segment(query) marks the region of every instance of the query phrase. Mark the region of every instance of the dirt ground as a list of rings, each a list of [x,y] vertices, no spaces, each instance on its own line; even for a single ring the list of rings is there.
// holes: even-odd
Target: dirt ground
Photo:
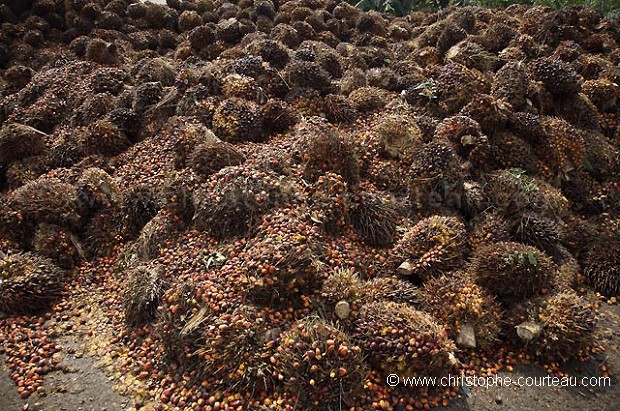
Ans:
[[[34,396],[26,400],[20,398],[3,362],[0,362],[0,411],[109,411],[134,410],[134,403],[132,399],[122,396],[113,389],[113,383],[104,370],[97,366],[98,358],[86,355],[85,342],[74,335],[61,337],[60,343],[63,347],[62,369],[46,376],[46,395],[40,397]],[[620,388],[617,377],[613,376],[610,387],[572,387],[568,388],[554,387],[472,387],[467,394],[463,391],[461,397],[454,401],[446,408],[437,408],[451,411],[479,410],[484,411],[513,411],[566,410],[597,411],[616,410],[620,400]],[[620,375],[620,306],[603,304],[601,308],[598,329],[598,337],[607,350],[595,356],[589,362],[567,364],[571,376],[601,377],[601,366],[606,365],[613,375]],[[520,377],[543,377],[547,375],[542,367],[535,365],[518,365],[513,372],[500,372],[499,376],[510,376],[513,381]]]

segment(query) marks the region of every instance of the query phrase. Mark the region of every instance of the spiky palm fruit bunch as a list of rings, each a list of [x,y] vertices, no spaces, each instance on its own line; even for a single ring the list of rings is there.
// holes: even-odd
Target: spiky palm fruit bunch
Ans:
[[[360,236],[362,240],[374,247],[387,247],[391,245],[396,237],[397,217],[397,211],[395,206],[391,200],[370,192],[362,192],[352,196],[349,211],[349,219],[356,233]]]
[[[188,165],[198,174],[207,177],[217,172],[223,168],[229,166],[238,166],[245,162],[245,155],[232,144],[220,140],[212,142],[207,142],[197,145],[188,157]]]
[[[341,95],[337,94],[328,94],[324,100],[324,108],[325,116],[331,123],[350,123],[357,119],[359,115],[358,111],[353,106],[348,99]]]
[[[486,135],[484,135],[479,123],[470,117],[459,115],[445,118],[436,128],[433,139],[438,142],[443,141],[449,141],[454,148],[456,152],[462,159],[471,161],[473,166],[478,169],[483,170],[488,167],[490,151],[491,151],[489,141]]]
[[[6,168],[5,178],[9,188],[15,189],[35,180],[42,175],[49,171],[50,166],[48,157],[44,155],[38,155],[40,156],[30,157],[12,162],[11,165]]]
[[[93,259],[110,255],[124,240],[122,226],[122,217],[117,207],[103,209],[95,213],[85,227],[80,237],[86,253],[87,257]]]
[[[164,248],[166,242],[172,238],[176,232],[176,223],[171,212],[161,211],[143,227],[138,237],[133,245],[132,250],[137,258],[141,261],[147,262],[160,256],[161,249]]]
[[[463,186],[459,160],[450,144],[446,142],[431,142],[423,145],[414,158],[409,171],[409,198],[414,206],[421,210],[435,210],[457,206],[460,204]]]
[[[83,254],[78,238],[68,230],[60,226],[52,224],[40,223],[36,229],[32,243],[32,247],[35,252],[54,261],[60,267],[66,269],[73,268],[80,260]]]
[[[237,74],[232,74],[225,77],[222,82],[222,91],[225,98],[237,97],[256,102],[260,94],[260,90],[256,81],[254,78]]]
[[[547,136],[547,141],[539,155],[551,172],[557,173],[570,171],[577,168],[582,164],[586,151],[586,147],[582,132],[577,129],[565,120],[554,117],[545,117],[541,119],[541,125]]]
[[[176,169],[188,167],[188,158],[192,152],[198,145],[205,144],[217,144],[220,140],[210,129],[193,117],[188,118],[184,117],[175,117],[173,123],[168,125],[170,134],[172,134],[176,137],[173,149],[174,151],[174,165]]]
[[[312,221],[321,224],[328,233],[338,233],[346,226],[348,213],[350,207],[347,192],[347,184],[339,174],[328,172],[318,177],[317,181],[308,187],[308,196],[309,210]]]
[[[161,307],[157,313],[157,321],[155,329],[155,333],[159,338],[164,349],[164,358],[169,363],[183,365],[197,364],[199,359],[196,353],[202,342],[201,331],[211,314],[209,309],[205,306],[197,295],[198,291],[195,284],[186,282],[174,282],[164,293],[161,299]]]
[[[454,62],[450,62],[441,68],[436,79],[438,86],[438,95],[440,103],[446,112],[451,114],[457,112],[469,102],[476,94],[489,91],[489,85],[487,80],[476,70],[472,70],[463,65]]]
[[[257,142],[262,141],[264,137],[262,127],[263,120],[259,107],[254,103],[240,98],[232,97],[221,102],[213,114],[213,129],[216,135],[223,140],[231,143],[247,141]]]
[[[605,78],[590,80],[585,81],[582,86],[582,91],[588,98],[598,109],[601,112],[605,112],[610,111],[617,106],[618,97],[620,94],[620,86],[617,84]]]
[[[387,102],[387,96],[386,91],[375,87],[365,86],[366,87],[361,87],[354,90],[350,93],[347,99],[348,103],[356,110],[361,113],[369,113],[382,108],[386,106]]]
[[[475,42],[467,40],[464,40],[448,49],[443,58],[447,61],[453,61],[463,65],[471,69],[476,69],[482,72],[494,71],[499,61],[497,56],[485,50],[482,46]]]
[[[538,337],[528,342],[528,349],[547,361],[566,361],[584,355],[589,356],[588,349],[594,342],[594,331],[597,321],[597,310],[592,301],[578,295],[574,291],[570,290],[536,300],[529,304],[528,321],[542,326],[542,331]]]
[[[120,199],[119,189],[115,181],[107,172],[100,168],[96,167],[90,167],[83,172],[76,184],[76,190],[78,209],[81,215],[87,216],[100,209],[110,207]]]
[[[526,107],[527,97],[529,82],[527,67],[522,61],[509,61],[499,70],[495,74],[491,89],[491,95],[496,98],[504,100],[516,111],[520,111]]]
[[[180,172],[171,172],[165,177],[160,193],[163,206],[174,214],[178,215],[184,223],[188,223],[192,221],[195,212],[194,203],[194,190],[201,180],[195,173],[186,171]]]
[[[420,293],[420,289],[409,281],[403,280],[393,276],[388,277],[379,277],[366,281],[363,286],[363,292],[367,302],[384,301],[388,301],[396,303],[401,303],[417,307],[421,304]]]
[[[506,170],[500,170],[487,174],[485,181],[485,191],[492,204],[507,218],[511,218],[521,215],[526,209],[536,209],[544,202],[537,181],[526,174],[524,170],[520,169],[508,169]]]
[[[590,174],[599,181],[605,181],[617,173],[620,167],[620,149],[613,145],[608,138],[601,134],[593,132],[588,132],[584,134],[586,150],[583,166]]]
[[[367,301],[367,284],[362,280],[357,272],[351,269],[346,269],[338,268],[329,274],[323,282],[320,294],[320,299],[328,319],[335,321],[345,326],[350,326],[351,319],[357,317],[361,308]]]
[[[76,196],[75,189],[71,185],[61,182],[59,179],[53,178],[42,177],[21,187],[9,194],[8,199],[9,205],[13,210],[17,211],[22,218],[29,222],[43,222],[62,225],[77,223],[79,216],[76,209]]]
[[[403,115],[393,114],[382,118],[376,129],[376,134],[381,146],[381,150],[380,154],[387,158],[397,159],[407,164],[412,162],[416,152],[419,150],[423,143],[423,133],[419,126],[409,116]]]
[[[284,74],[283,74],[288,84],[303,88],[308,88],[313,89],[322,94],[326,94],[332,88],[330,74],[316,61],[310,61],[299,58],[295,58],[287,64]]]
[[[32,127],[26,125],[15,123],[11,123],[3,126],[0,130],[0,166],[7,166],[14,161],[23,159],[27,157],[35,156],[44,152],[45,148],[45,142],[46,134]]]
[[[470,118],[474,120],[478,123],[485,134],[492,136],[504,130],[508,119],[511,114],[512,108],[504,101],[487,94],[478,94],[472,98],[470,102],[462,108],[459,114]]]
[[[353,343],[347,334],[325,321],[317,317],[307,317],[293,324],[290,330],[283,334],[277,353],[276,370],[287,391],[298,397],[298,403],[305,409],[339,410],[351,404],[364,390],[364,382],[365,366],[362,355],[362,349]]]
[[[403,267],[398,271],[405,275],[411,275],[423,281],[460,267],[467,247],[467,231],[465,226],[458,218],[436,215],[422,220],[408,230],[394,248],[390,260],[392,268]]]
[[[453,369],[453,352],[455,348],[454,343],[448,337],[445,328],[436,323],[430,315],[422,311],[418,311],[406,304],[381,301],[371,303],[364,306],[355,322],[353,337],[355,342],[359,344],[367,355],[370,362],[385,374],[395,373],[401,376],[445,376]]]
[[[298,115],[288,103],[278,99],[269,99],[260,108],[263,119],[263,125],[266,130],[271,133],[281,133],[285,132],[295,125],[299,120]]]
[[[530,297],[552,288],[555,283],[557,267],[551,258],[544,252],[534,247],[512,242],[502,242],[494,244],[488,244],[474,251],[469,272],[481,286],[503,299],[520,299]]]
[[[143,265],[131,269],[128,274],[128,279],[123,294],[123,302],[126,324],[131,327],[141,327],[149,323],[155,319],[161,300],[166,288],[164,278],[163,267],[159,266],[153,266]]]
[[[123,194],[119,202],[120,208],[121,222],[123,234],[126,238],[135,238],[139,234],[141,230],[157,213],[161,207],[157,193],[150,187],[145,185],[141,185],[133,188]]]
[[[578,129],[591,131],[600,132],[601,128],[598,117],[598,111],[596,107],[582,92],[574,96],[563,98],[554,103],[554,113],[555,115],[564,119]]]
[[[238,235],[245,233],[257,222],[266,211],[285,206],[293,199],[292,188],[285,178],[272,172],[259,170],[242,166],[231,166],[223,169],[213,175],[207,183],[206,189],[195,191],[194,196],[194,224],[197,229],[207,231],[216,237],[221,238]]]
[[[525,212],[512,223],[512,232],[513,236],[517,241],[535,246],[543,250],[549,250],[562,241],[563,237],[562,229],[557,218],[550,218],[536,212]]]
[[[246,278],[249,297],[256,302],[269,305],[277,305],[284,302],[291,303],[303,295],[310,295],[317,291],[320,286],[319,270],[320,266],[320,259],[323,253],[322,248],[318,241],[319,235],[316,228],[302,220],[296,211],[291,209],[280,209],[277,213],[264,216],[262,222],[256,229],[256,233],[252,241],[248,243],[243,253],[247,266]]]
[[[119,128],[109,121],[104,119],[101,119],[88,126],[88,130],[85,136],[85,143],[92,154],[99,154],[107,156],[114,156],[126,150],[131,144],[131,143],[127,137]]]
[[[475,219],[474,225],[470,232],[468,239],[469,246],[473,251],[485,245],[503,242],[510,241],[511,237],[510,232],[510,223],[500,214],[493,211],[488,211],[483,213]]]
[[[547,91],[557,97],[565,97],[574,95],[580,92],[581,88],[582,79],[569,64],[558,59],[548,58],[540,58],[531,63],[531,68],[534,79],[542,82]]]
[[[620,255],[620,241],[614,239],[610,241],[600,241],[594,245],[590,244],[590,248],[586,253],[583,265],[586,282],[592,286],[598,292],[608,297],[620,295],[620,265],[618,260]]]
[[[0,312],[11,314],[34,312],[44,308],[61,294],[66,280],[65,273],[60,269],[49,259],[36,254],[27,252],[7,255],[0,253]]]
[[[294,156],[300,160],[304,168],[303,172],[305,177],[315,180],[322,174],[329,172],[333,172],[342,176],[348,184],[356,184],[359,180],[359,164],[351,143],[342,136],[339,131],[325,120],[318,117],[311,117],[298,125],[296,132],[296,141],[293,148]]]
[[[200,359],[197,365],[199,374],[213,379],[216,384],[228,390],[233,389],[249,392],[256,390],[264,390],[271,385],[272,373],[272,365],[269,359],[275,353],[277,344],[275,339],[269,337],[269,329],[260,313],[254,307],[241,305],[220,314],[213,314],[205,321],[200,330],[201,342],[196,354]]]
[[[467,348],[478,348],[484,350],[489,348],[498,341],[498,337],[501,327],[501,310],[499,305],[493,297],[464,273],[456,272],[429,280],[422,289],[420,295],[422,310],[430,314],[441,324],[446,327],[449,337],[456,341],[457,345]]]

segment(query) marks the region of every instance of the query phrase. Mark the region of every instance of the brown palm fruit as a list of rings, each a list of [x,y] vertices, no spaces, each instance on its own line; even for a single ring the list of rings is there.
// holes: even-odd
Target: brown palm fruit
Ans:
[[[499,213],[492,211],[486,211],[477,217],[469,235],[468,242],[471,249],[476,250],[486,245],[509,241],[511,239],[509,222]]]
[[[318,117],[312,117],[297,125],[296,140],[293,147],[293,154],[303,163],[304,176],[315,181],[322,174],[329,171],[336,173],[342,176],[348,184],[355,185],[359,180],[359,165],[351,143],[342,136],[339,131],[325,120]]]
[[[580,92],[582,80],[570,65],[558,59],[544,58],[540,58],[532,62],[532,73],[535,79],[542,82],[547,91],[557,97],[563,97],[572,96]]]
[[[484,135],[479,123],[470,117],[459,115],[445,118],[437,127],[434,134],[434,141],[449,141],[455,149],[457,154],[464,160],[469,160],[476,169],[483,170],[487,168],[489,163],[490,147],[489,141],[486,135]]]
[[[343,95],[328,94],[324,100],[324,110],[325,116],[330,122],[335,124],[342,123],[350,123],[357,119],[359,115],[358,111],[353,106]]]
[[[422,220],[408,230],[395,246],[390,259],[390,265],[400,274],[406,276],[413,276],[419,280],[425,281],[432,277],[440,275],[458,268],[463,264],[463,259],[467,245],[467,233],[465,225],[455,217],[433,216]]]
[[[330,74],[316,61],[303,59],[296,57],[287,64],[284,75],[288,84],[303,88],[308,88],[313,89],[322,94],[326,94],[332,88]]]
[[[197,229],[207,231],[216,237],[221,238],[247,233],[250,227],[256,223],[266,211],[287,205],[292,199],[292,187],[285,178],[271,172],[262,171],[242,166],[233,166],[222,169],[211,177],[207,184],[207,189],[196,191],[194,195],[194,224]]]
[[[557,267],[550,257],[542,251],[534,247],[512,242],[503,242],[501,243],[489,244],[475,250],[469,272],[475,279],[477,283],[504,300],[511,299],[520,299],[534,296],[552,288],[556,275]]]
[[[463,65],[453,62],[448,62],[445,66],[440,69],[436,79],[438,86],[438,97],[441,105],[450,114],[458,112],[464,106],[478,93],[485,93],[489,91],[489,86],[488,82],[479,71],[470,69]]]
[[[159,83],[164,87],[174,86],[177,75],[177,70],[166,60],[160,57],[150,58],[147,57],[137,62],[131,72],[131,75],[135,76],[135,80],[137,84],[152,83]]]
[[[620,165],[620,149],[614,145],[603,134],[592,132],[588,132],[583,134],[585,142],[586,150],[583,166],[586,171],[599,181],[604,181],[617,174]]]
[[[554,114],[564,119],[578,129],[600,132],[601,128],[598,118],[598,112],[596,106],[582,93],[569,97],[563,98],[556,102],[554,106]]]
[[[161,189],[160,196],[163,204],[165,208],[181,218],[184,223],[190,223],[193,218],[195,210],[194,205],[194,194],[195,188],[200,181],[196,173],[183,171],[185,172],[171,172],[165,178]]]
[[[476,36],[472,36],[472,40],[477,42],[483,46],[488,52],[497,53],[507,47],[512,40],[518,35],[518,31],[514,28],[507,24],[501,23],[493,23],[483,30]]]
[[[323,175],[319,176],[316,182],[309,186],[307,190],[310,216],[312,221],[321,225],[328,233],[337,234],[346,226],[348,213],[350,208],[349,201],[347,194],[347,184],[339,174],[328,172]]]
[[[230,98],[221,102],[213,114],[213,129],[216,135],[223,140],[232,143],[246,141],[261,142],[264,137],[262,129],[262,125],[263,121],[260,109],[255,103],[238,98]]]
[[[94,38],[88,42],[85,51],[85,55],[86,59],[96,63],[109,65],[110,64],[116,64],[118,57],[117,52],[117,48],[116,44],[107,42],[103,40],[98,38]]]
[[[491,89],[491,95],[496,98],[504,100],[516,111],[526,108],[528,87],[529,82],[527,68],[523,62],[517,61],[510,61],[496,72]]]
[[[397,217],[397,209],[392,201],[377,194],[367,192],[363,192],[352,196],[349,211],[349,220],[358,236],[365,242],[374,247],[387,247],[391,245],[396,237]]]
[[[527,346],[529,351],[540,357],[545,361],[565,361],[589,354],[589,348],[594,344],[594,331],[597,320],[597,311],[592,301],[585,297],[581,297],[571,290],[531,301],[528,305],[526,321],[516,326],[517,335]]]
[[[296,210],[288,209],[281,209],[274,215],[266,215],[256,229],[254,239],[247,244],[242,257],[246,258],[247,265],[246,280],[248,287],[249,298],[258,303],[270,305],[278,305],[284,303],[290,304],[303,295],[310,295],[320,288],[319,270],[320,266],[319,262],[323,252],[318,240],[318,232],[314,227],[298,217]]]
[[[108,256],[123,243],[122,220],[120,213],[117,207],[103,209],[95,213],[86,225],[80,238],[84,248],[86,256],[91,259]]]
[[[143,227],[138,237],[133,245],[132,250],[139,261],[147,262],[160,256],[161,251],[169,240],[176,234],[177,224],[170,214],[160,212]]]
[[[95,154],[99,154],[107,156],[114,156],[124,151],[131,146],[131,142],[123,132],[115,125],[109,121],[104,119],[100,119],[88,126],[88,131],[85,135],[85,143],[91,153]]]
[[[300,120],[298,115],[288,103],[278,99],[269,99],[260,108],[263,119],[263,127],[270,133],[282,133],[287,131],[292,127]]]
[[[195,367],[200,362],[196,351],[200,348],[201,338],[201,330],[209,319],[210,311],[199,298],[198,290],[193,282],[184,282],[175,282],[166,290],[161,298],[161,307],[158,311],[155,332],[162,344],[164,353],[163,359],[168,363],[186,366],[191,364]]]
[[[483,132],[489,136],[493,136],[505,129],[507,121],[512,111],[511,107],[504,101],[487,94],[477,94],[470,102],[461,109],[459,115],[469,117],[479,124]]]
[[[128,274],[128,280],[125,287],[123,295],[123,303],[125,311],[125,321],[128,326],[133,327],[141,327],[149,323],[155,319],[160,302],[165,290],[165,283],[163,277],[163,266],[153,266],[143,265],[131,269]]]
[[[219,140],[214,142],[208,142],[202,143],[196,146],[188,157],[188,165],[199,175],[207,177],[217,172],[223,168],[229,166],[236,166],[245,163],[245,155],[233,145]]]
[[[136,238],[142,229],[157,213],[161,207],[157,193],[151,187],[144,185],[139,185],[124,193],[119,201],[121,221],[123,236],[127,238]]]
[[[354,109],[361,113],[369,113],[385,107],[387,103],[387,98],[386,91],[375,87],[366,86],[366,87],[357,88],[350,93],[347,99],[348,101]]]
[[[409,116],[393,114],[382,118],[376,129],[376,133],[381,145],[381,153],[385,158],[397,159],[407,164],[411,163],[415,154],[421,147],[423,143],[422,131],[418,125]]]
[[[90,167],[83,172],[75,186],[77,195],[78,210],[82,216],[89,216],[95,211],[100,209],[109,207],[116,203],[120,198],[120,192],[118,187],[112,176],[102,169],[97,167]]]
[[[252,101],[259,101],[261,95],[261,91],[255,79],[252,77],[236,74],[231,74],[222,79],[222,91],[225,98],[237,97]]]
[[[620,241],[616,239],[610,241],[597,241],[594,245],[590,244],[590,249],[586,252],[583,266],[586,282],[592,286],[598,292],[609,297],[620,295],[620,275],[618,259],[620,248]]]
[[[487,174],[485,181],[485,191],[492,204],[506,217],[510,219],[521,214],[528,209],[539,209],[544,202],[544,198],[541,193],[537,180],[530,177],[521,169],[508,169],[506,170],[501,170]]]
[[[455,362],[453,354],[455,347],[453,342],[448,337],[445,328],[436,323],[430,315],[422,311],[418,311],[406,304],[381,301],[365,305],[355,323],[353,334],[354,341],[359,344],[368,356],[368,361],[384,374],[394,373],[400,376],[444,376],[449,374]]]
[[[82,248],[77,237],[67,229],[54,224],[40,223],[36,229],[32,243],[32,247],[35,252],[54,261],[60,268],[69,269],[77,265],[82,257],[84,256]]]
[[[0,130],[0,165],[5,167],[15,161],[41,154],[45,151],[45,142],[47,134],[40,131],[32,127],[26,125],[15,123],[11,123],[3,126]]]
[[[550,218],[536,212],[526,212],[512,222],[512,234],[515,240],[525,244],[529,244],[546,251],[553,249],[558,244],[563,240],[563,233],[557,218]]]
[[[385,90],[392,91],[399,91],[400,87],[400,81],[399,77],[393,69],[386,67],[375,67],[367,71],[366,75],[368,86],[374,87]]]
[[[339,268],[331,272],[323,282],[322,288],[320,294],[320,300],[323,306],[327,319],[334,321],[346,327],[351,326],[351,319],[356,318],[361,308],[367,301],[367,284],[362,280],[357,272],[351,269],[343,269]]]
[[[8,188],[15,189],[35,180],[50,170],[49,158],[44,155],[38,155],[40,156],[30,157],[13,162],[6,170],[5,177]]]
[[[618,96],[620,96],[620,86],[617,84],[603,78],[604,79],[586,80],[582,86],[582,91],[597,108],[601,112],[611,111],[617,105]]]
[[[416,154],[409,170],[409,198],[416,209],[433,211],[445,208],[458,207],[461,201],[463,186],[463,179],[461,173],[459,160],[450,144],[446,142],[436,142],[425,143]]]
[[[176,169],[182,169],[189,166],[189,157],[196,147],[204,144],[209,145],[216,145],[221,142],[210,129],[198,121],[194,118],[174,117],[180,124],[179,130],[174,130],[176,141],[173,148],[174,152],[174,165]]]
[[[296,396],[299,405],[305,409],[315,409],[336,410],[352,404],[364,390],[364,376],[366,371],[361,348],[354,343],[347,334],[325,321],[317,317],[308,317],[294,323],[289,331],[283,334],[277,352],[276,371],[286,390]]]
[[[450,21],[442,20],[431,25],[418,37],[416,47],[421,48],[431,46],[436,47],[441,55],[444,55],[448,49],[463,40],[468,35],[465,31]]]
[[[61,295],[66,279],[66,274],[49,259],[33,253],[18,253],[6,255],[0,251],[0,312],[7,314],[32,313],[43,309]]]
[[[551,171],[559,173],[566,173],[579,167],[582,163],[585,155],[586,149],[583,133],[578,130],[566,121],[562,119],[554,117],[545,117],[541,119],[541,125],[547,136],[547,141],[542,148],[542,152],[539,153],[539,157],[544,161]]]
[[[498,336],[500,332],[501,312],[499,304],[487,292],[464,273],[456,272],[429,280],[424,286],[420,295],[422,302],[422,310],[430,314],[441,324],[446,327],[449,337],[456,341],[457,345],[463,348],[478,348],[484,350],[489,348],[498,341]]]
[[[363,293],[367,302],[384,301],[406,304],[417,307],[421,304],[420,293],[420,289],[409,281],[403,280],[393,276],[388,277],[379,277],[366,281],[363,286]]]
[[[446,53],[444,57],[445,61],[452,61],[463,65],[468,68],[478,70],[483,73],[491,71],[494,71],[499,61],[496,55],[487,51],[479,44],[468,40],[464,40],[459,43],[451,47]]]
[[[22,218],[29,222],[57,224],[63,226],[67,224],[76,224],[79,218],[76,207],[76,195],[75,190],[71,185],[61,182],[59,179],[53,178],[42,177],[25,185],[10,193],[8,197],[9,204],[12,209],[20,213]]]
[[[277,348],[276,340],[269,338],[270,331],[262,314],[254,307],[241,305],[219,314],[211,315],[204,323],[200,330],[201,337],[199,347],[196,353],[200,359],[197,365],[199,375],[213,379],[216,385],[226,390],[239,389],[249,392],[256,390],[264,390],[272,385],[273,366],[270,360]]]
[[[355,90],[359,88],[367,86],[366,72],[358,68],[354,67],[348,69],[343,75],[339,82],[340,90],[342,94],[347,95],[351,94]]]

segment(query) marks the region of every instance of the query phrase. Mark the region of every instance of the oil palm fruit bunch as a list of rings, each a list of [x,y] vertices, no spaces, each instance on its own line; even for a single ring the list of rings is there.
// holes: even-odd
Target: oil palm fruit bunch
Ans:
[[[131,269],[128,275],[128,280],[123,295],[123,303],[125,310],[125,320],[127,324],[132,327],[140,327],[145,325],[154,320],[165,289],[165,284],[163,276],[163,267],[143,265]]]
[[[603,241],[596,243],[586,252],[584,264],[584,274],[587,282],[598,292],[609,297],[620,295],[620,275],[618,258],[620,250],[620,241],[613,239],[609,241]]]
[[[363,392],[365,368],[361,348],[352,341],[347,334],[325,321],[317,317],[308,317],[294,323],[289,330],[281,336],[281,342],[276,355],[276,367],[278,376],[288,391],[298,396],[298,400],[304,409],[312,409],[339,410],[348,405]]]
[[[30,252],[6,254],[0,251],[0,312],[7,314],[38,312],[59,297],[64,287],[67,275],[49,259]]]
[[[437,276],[457,268],[463,263],[463,258],[467,248],[467,231],[465,226],[457,217],[433,216],[422,220],[408,230],[394,248],[390,258],[391,266],[396,269],[400,275],[409,276],[425,281],[432,277]]]
[[[498,296],[502,299],[509,299],[513,298],[520,299],[534,296],[552,288],[555,281],[557,267],[551,258],[544,252],[534,247],[512,242],[502,242],[494,244],[489,244],[475,250],[469,270],[475,281],[493,294]]]
[[[501,313],[499,305],[492,296],[487,293],[483,288],[476,284],[472,278],[462,272],[454,272],[428,281],[421,290],[422,309],[436,318],[438,322],[446,327],[449,336],[454,339],[461,348],[473,348],[488,349],[497,341],[500,330]]]
[[[445,376],[452,370],[455,362],[453,354],[455,347],[453,341],[448,338],[445,328],[437,323],[429,314],[415,309],[408,304],[380,301],[368,304],[364,306],[355,322],[352,335],[355,341],[361,346],[372,365],[386,374],[395,373],[402,376]]]

